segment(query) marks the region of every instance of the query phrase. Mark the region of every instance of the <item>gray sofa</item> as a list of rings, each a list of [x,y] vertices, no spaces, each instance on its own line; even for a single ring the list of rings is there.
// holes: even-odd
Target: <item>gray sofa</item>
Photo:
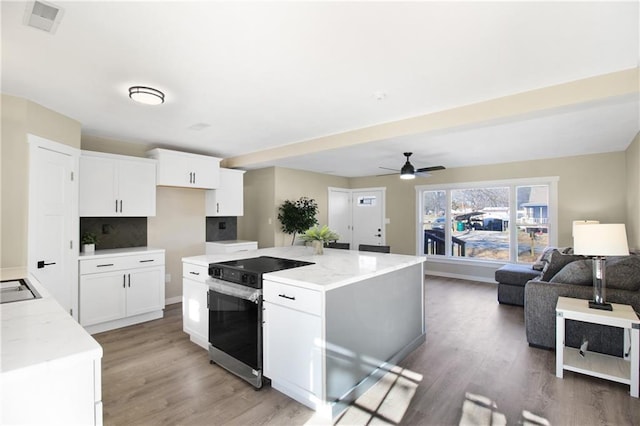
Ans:
[[[565,263],[557,273],[544,271],[540,278],[528,281],[524,289],[524,308],[526,336],[530,346],[554,349],[556,345],[555,333],[556,317],[555,309],[558,297],[563,296],[591,300],[593,296],[592,275],[592,265],[590,259],[577,259],[575,255],[568,263],[561,253],[553,253],[549,264],[553,263],[554,257]],[[631,305],[637,313],[640,313],[640,256],[607,258],[606,267],[607,284],[606,295],[607,302]],[[619,356],[630,348],[623,348],[623,329],[574,321],[566,321],[565,345],[575,347],[579,347],[584,337],[589,341],[589,350]]]
[[[554,251],[558,251],[563,254],[571,254],[573,250],[569,247],[561,248],[547,247],[533,265],[525,264],[507,264],[499,268],[495,273],[495,279],[498,283],[498,289],[497,294],[499,303],[521,306],[524,306],[525,284],[532,279],[537,279],[543,274],[545,266],[548,265],[551,255]]]

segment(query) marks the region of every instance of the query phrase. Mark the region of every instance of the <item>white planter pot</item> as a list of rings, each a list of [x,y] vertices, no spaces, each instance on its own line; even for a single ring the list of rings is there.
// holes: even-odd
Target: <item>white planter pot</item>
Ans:
[[[87,253],[91,253],[95,252],[95,244],[83,244],[82,247],[82,252]]]

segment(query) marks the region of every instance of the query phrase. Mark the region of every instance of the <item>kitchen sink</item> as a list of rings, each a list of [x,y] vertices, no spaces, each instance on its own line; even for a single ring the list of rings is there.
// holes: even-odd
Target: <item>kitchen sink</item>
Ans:
[[[27,280],[23,279],[12,280],[0,281],[0,303],[5,303],[36,299],[41,298],[40,294],[33,288]]]

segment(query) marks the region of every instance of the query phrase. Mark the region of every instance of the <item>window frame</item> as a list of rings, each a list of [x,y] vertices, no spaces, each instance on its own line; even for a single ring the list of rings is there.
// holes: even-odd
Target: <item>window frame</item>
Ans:
[[[548,230],[549,246],[557,246],[558,234],[558,176],[541,177],[464,182],[441,184],[419,185],[415,186],[416,198],[416,255],[425,257],[429,260],[434,260],[458,263],[504,263],[506,261],[452,256],[451,249],[452,232],[445,232],[445,255],[428,255],[423,253],[424,243],[423,221],[424,201],[423,193],[427,191],[445,191],[447,206],[445,213],[445,229],[450,229],[452,221],[451,212],[451,190],[472,189],[499,187],[509,187],[509,223],[515,225],[517,217],[517,187],[547,185],[549,189],[549,195],[548,218],[551,225]],[[509,226],[509,263],[518,263],[517,226]]]

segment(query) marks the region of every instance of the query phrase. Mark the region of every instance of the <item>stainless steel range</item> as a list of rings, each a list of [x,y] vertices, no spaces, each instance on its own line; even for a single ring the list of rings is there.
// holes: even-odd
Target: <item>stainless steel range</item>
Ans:
[[[263,386],[262,365],[262,275],[265,273],[300,267],[314,264],[309,262],[265,256],[209,264],[209,277],[207,282],[209,286],[208,298],[209,320],[209,362],[217,364],[245,380],[258,389]]]

